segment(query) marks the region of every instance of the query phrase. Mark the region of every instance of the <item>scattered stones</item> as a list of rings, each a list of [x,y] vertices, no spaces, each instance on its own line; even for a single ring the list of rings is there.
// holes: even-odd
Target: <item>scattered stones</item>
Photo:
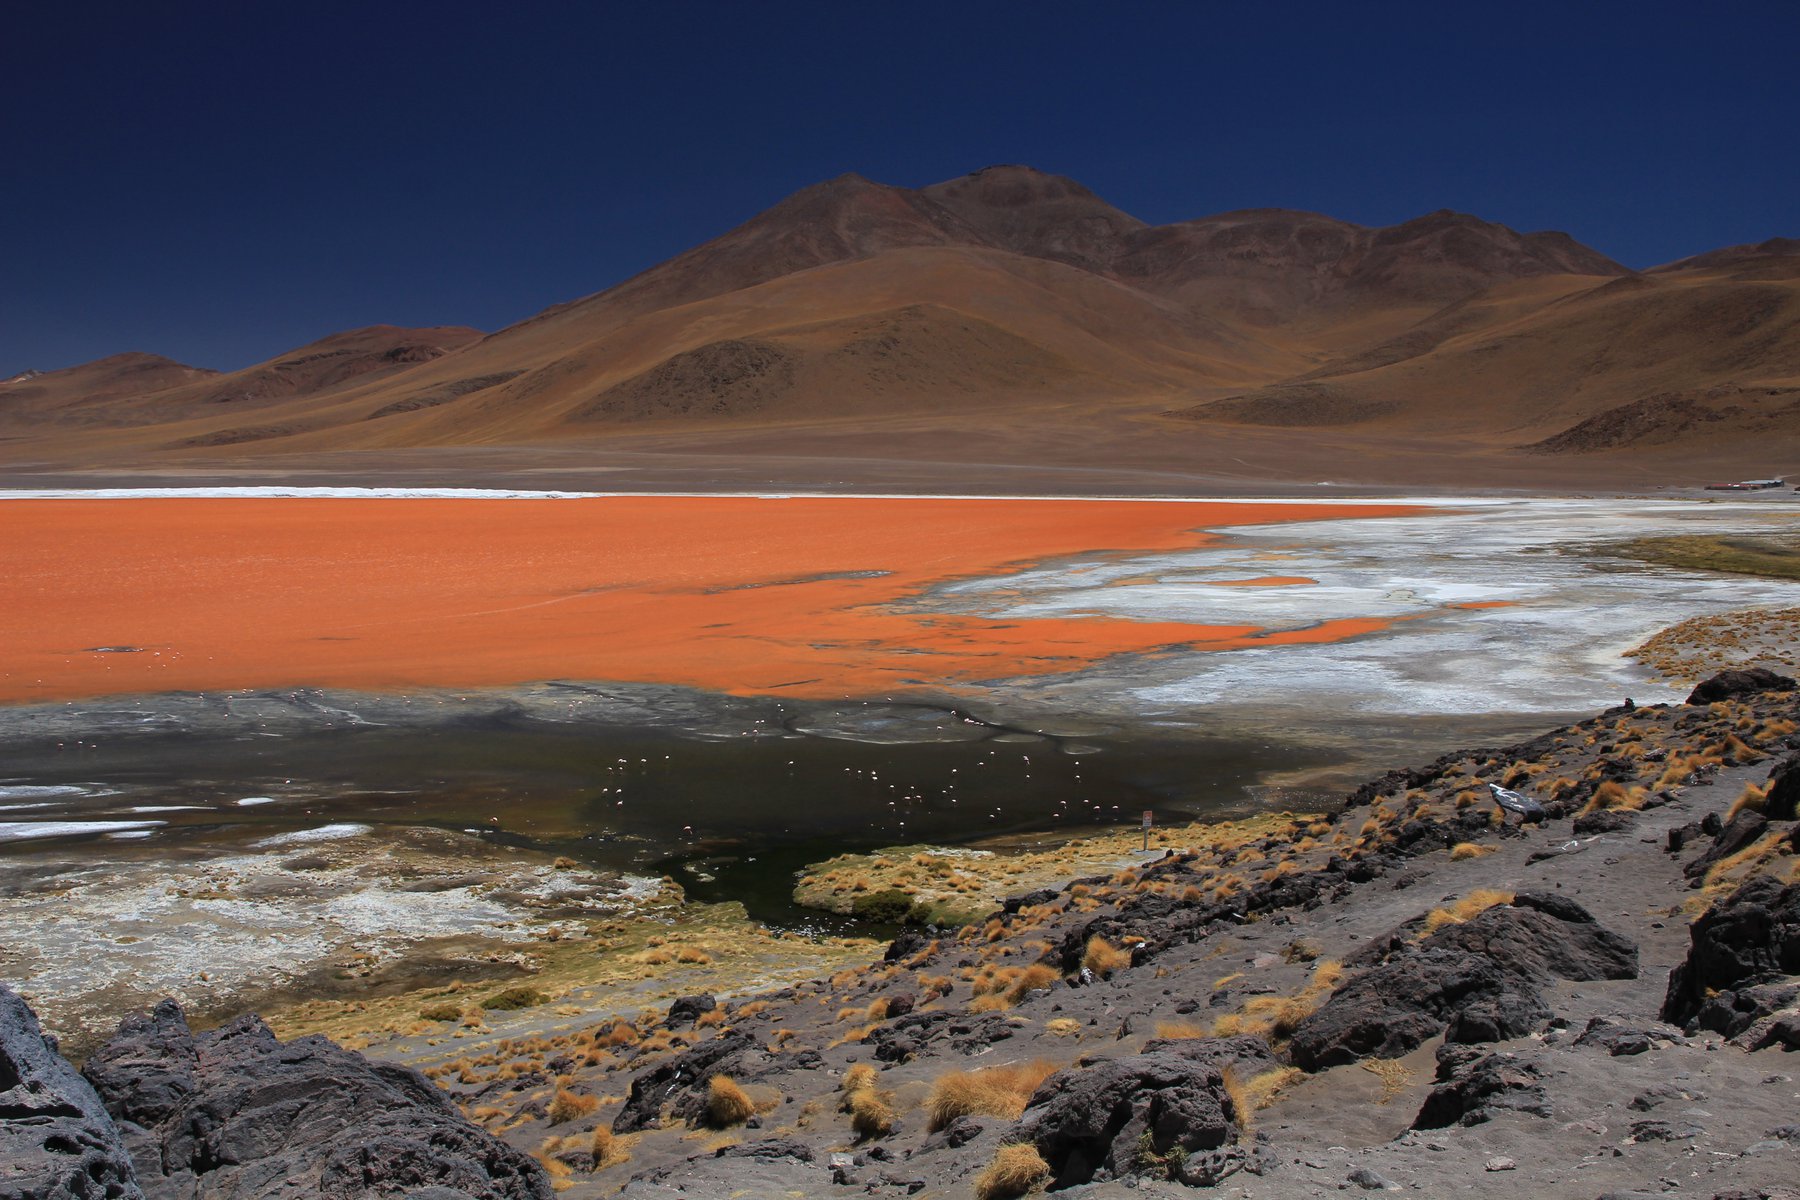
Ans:
[[[1630,1101],[1627,1107],[1635,1111],[1649,1111],[1661,1104],[1673,1101],[1681,1101],[1690,1103],[1706,1100],[1706,1094],[1697,1090],[1682,1088],[1672,1084],[1656,1084],[1642,1091]]]
[[[1626,1056],[1646,1053],[1659,1043],[1665,1045],[1685,1041],[1680,1031],[1657,1023],[1646,1024],[1629,1024],[1602,1017],[1596,1017],[1589,1020],[1584,1030],[1574,1041],[1576,1046],[1594,1046],[1604,1049],[1612,1056]]]
[[[1632,1122],[1630,1129],[1630,1141],[1639,1142],[1660,1141],[1664,1142],[1687,1141],[1704,1135],[1704,1128],[1691,1122],[1672,1122],[1656,1119],[1646,1119]]]
[[[1365,1167],[1353,1171],[1345,1178],[1348,1183],[1366,1190],[1379,1190],[1396,1191],[1403,1190],[1401,1185],[1372,1169]]]
[[[1517,1163],[1513,1158],[1501,1155],[1488,1158],[1484,1164],[1484,1169],[1488,1172],[1498,1172],[1511,1171],[1517,1169]]]

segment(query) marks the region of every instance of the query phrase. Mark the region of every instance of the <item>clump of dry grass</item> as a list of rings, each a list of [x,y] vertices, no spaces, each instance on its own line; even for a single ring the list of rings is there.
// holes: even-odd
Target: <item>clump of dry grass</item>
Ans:
[[[972,991],[976,999],[971,1011],[996,1011],[1014,1006],[1032,991],[1049,988],[1060,980],[1060,973],[1046,963],[1037,963],[1026,967],[1010,967],[983,970],[972,982]],[[885,1001],[882,1010],[885,1015]]]
[[[1482,857],[1496,852],[1498,847],[1468,842],[1462,842],[1453,846],[1451,850],[1451,861],[1462,861]]]
[[[600,1170],[629,1161],[630,1153],[626,1140],[616,1135],[606,1125],[601,1125],[592,1132],[591,1153],[595,1170]]]
[[[1194,1039],[1210,1036],[1210,1030],[1206,1024],[1177,1019],[1158,1021],[1155,1026],[1155,1037],[1167,1040]]]
[[[1076,1035],[1080,1032],[1081,1024],[1078,1020],[1070,1018],[1055,1018],[1046,1022],[1044,1028],[1046,1033],[1058,1037],[1064,1037]]]
[[[887,1136],[893,1131],[896,1121],[896,1114],[891,1102],[891,1095],[869,1086],[850,1093],[847,1098],[852,1128],[859,1138],[870,1139]]]
[[[1363,1060],[1360,1065],[1362,1069],[1375,1074],[1381,1082],[1382,1094],[1377,1103],[1387,1104],[1407,1090],[1414,1076],[1414,1072],[1398,1060],[1373,1058]]]
[[[1772,781],[1762,785],[1748,784],[1727,810],[1724,818],[1727,824],[1746,811],[1762,812],[1766,804],[1768,793],[1772,785]]]
[[[676,954],[676,961],[683,964],[704,965],[713,962],[712,956],[705,948],[697,946],[682,946]]]
[[[873,1086],[878,1076],[878,1070],[867,1062],[850,1065],[841,1081],[841,1090],[847,1096],[856,1091]],[[844,1111],[848,1111],[847,1102]]]
[[[1639,787],[1627,787],[1615,780],[1606,780],[1599,784],[1581,811],[1581,816],[1601,810],[1634,811],[1642,808],[1648,794],[1647,788]]]
[[[1090,938],[1085,948],[1083,966],[1096,975],[1106,976],[1129,967],[1133,957],[1130,949],[1115,947],[1104,938],[1096,935]]]
[[[1301,990],[1290,996],[1256,996],[1247,1001],[1241,1012],[1221,1015],[1212,1024],[1210,1036],[1223,1037],[1251,1034],[1277,1041],[1289,1038],[1302,1022],[1322,1005],[1325,999],[1341,980],[1345,970],[1342,963],[1335,960],[1320,960],[1315,967],[1312,977]]]
[[[708,1082],[707,1112],[708,1120],[714,1127],[722,1129],[741,1124],[756,1112],[756,1106],[744,1089],[728,1076],[716,1075]]]
[[[994,1158],[973,1182],[975,1200],[1009,1200],[1023,1195],[1050,1177],[1050,1167],[1032,1143],[1011,1143],[999,1147]]]
[[[1425,937],[1449,925],[1463,923],[1494,906],[1511,903],[1514,897],[1512,892],[1490,889],[1477,889],[1461,899],[1447,906],[1432,909],[1426,916],[1420,937]]]
[[[1282,1066],[1263,1072],[1242,1083],[1237,1094],[1233,1095],[1234,1103],[1240,1104],[1240,1119],[1243,1119],[1246,1104],[1250,1113],[1270,1107],[1282,1091],[1306,1077],[1306,1073],[1298,1067]]]
[[[846,1044],[859,1043],[873,1031],[879,1023],[872,1023],[851,1028],[840,1037],[831,1043],[827,1048],[835,1048]]]
[[[1043,1081],[1059,1069],[1057,1065],[1044,1059],[971,1071],[952,1071],[941,1076],[934,1082],[925,1102],[929,1132],[937,1132],[959,1117],[967,1115],[989,1115],[1012,1120],[1021,1116],[1030,1096]]]
[[[548,1124],[553,1126],[590,1115],[598,1108],[599,1102],[596,1096],[571,1091],[559,1085],[548,1107]]]

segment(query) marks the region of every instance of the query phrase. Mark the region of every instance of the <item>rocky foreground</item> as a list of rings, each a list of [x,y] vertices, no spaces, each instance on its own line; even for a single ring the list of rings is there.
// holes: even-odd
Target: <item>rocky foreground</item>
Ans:
[[[0,991],[0,1197],[421,1196],[429,1197],[890,1195],[1008,1197],[1032,1192],[1279,1197],[1395,1190],[1480,1196],[1800,1197],[1800,929],[1800,690],[1769,672],[1733,672],[1707,681],[1685,705],[1617,709],[1513,747],[1457,754],[1366,783],[1335,813],[1240,829],[1195,829],[1192,845],[1113,872],[1014,897],[975,925],[904,933],[879,963],[792,988],[732,998],[686,997],[667,1010],[487,1043],[459,1058],[375,1063],[319,1037],[280,1043],[252,1016],[196,1036],[171,1003],[131,1020],[76,1075],[15,996]]]

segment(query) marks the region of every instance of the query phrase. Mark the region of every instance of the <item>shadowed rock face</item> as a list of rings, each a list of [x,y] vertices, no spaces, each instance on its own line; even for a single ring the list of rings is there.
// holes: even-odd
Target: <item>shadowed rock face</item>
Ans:
[[[1371,1056],[1398,1057],[1444,1031],[1451,1042],[1476,1043],[1522,1036],[1551,1014],[1537,987],[1552,977],[1576,980],[1625,979],[1637,976],[1637,948],[1630,940],[1599,926],[1581,906],[1552,894],[1519,893],[1511,905],[1499,905],[1414,943],[1399,931],[1370,948],[1376,965],[1355,975],[1295,1031],[1291,1051],[1294,1064],[1310,1072]]]
[[[52,1042],[43,1035],[34,1013],[18,995],[0,983],[0,1197],[37,1200],[117,1198],[132,1200],[143,1195],[134,1181],[130,1156],[95,1092],[57,1052]]]
[[[466,1121],[436,1087],[412,1069],[371,1062],[320,1037],[281,1043],[256,1016],[243,1016],[218,1030],[195,1037],[172,1001],[125,1023],[118,1036],[89,1060],[87,1075],[126,1134],[145,1194],[152,1198],[206,1196],[224,1200],[287,1196],[357,1197],[430,1195],[471,1200],[547,1200],[553,1193],[539,1164]]]
[[[1784,990],[1760,988],[1800,973],[1800,884],[1783,885],[1772,877],[1755,876],[1697,919],[1690,929],[1691,945],[1686,959],[1672,972],[1661,1016],[1667,1021],[1734,1034],[1791,998]]]
[[[1245,1166],[1247,1156],[1234,1152],[1242,1132],[1238,1115],[1224,1086],[1221,1068],[1207,1059],[1208,1041],[1198,1040],[1179,1050],[1173,1048],[1057,1073],[1045,1081],[1032,1096],[1016,1132],[1021,1140],[1033,1141],[1054,1173],[1053,1189],[1137,1174],[1166,1175],[1196,1184],[1211,1184]],[[1231,1057],[1240,1047],[1231,1046],[1224,1056]]]

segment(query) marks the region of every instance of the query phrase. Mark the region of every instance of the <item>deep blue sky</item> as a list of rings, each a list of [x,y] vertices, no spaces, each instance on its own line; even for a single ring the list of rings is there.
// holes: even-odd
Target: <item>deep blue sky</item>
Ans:
[[[19,1],[0,11],[0,376],[141,348],[207,367],[236,368],[336,330],[377,322],[501,327],[556,302],[598,290],[726,229],[801,187],[851,169],[885,182],[919,186],[997,162],[1023,162],[1077,178],[1113,203],[1153,223],[1260,205],[1302,208],[1381,225],[1447,206],[1525,229],[1560,228],[1631,266],[1646,266],[1721,245],[1800,233],[1800,3],[1790,0],[1587,3],[997,3],[409,3],[53,3]]]

